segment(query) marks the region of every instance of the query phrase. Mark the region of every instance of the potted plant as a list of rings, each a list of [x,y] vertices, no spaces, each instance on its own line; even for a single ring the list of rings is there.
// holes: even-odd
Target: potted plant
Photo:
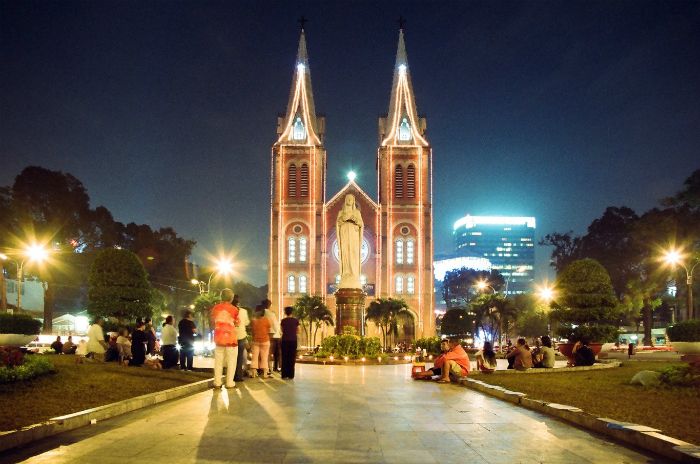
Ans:
[[[0,346],[15,346],[13,347],[23,346],[35,339],[40,332],[42,323],[28,315],[0,314]]]
[[[557,284],[560,297],[553,305],[552,318],[559,324],[556,332],[559,337],[566,338],[568,343],[558,345],[559,351],[573,363],[572,349],[575,343],[583,339],[587,339],[592,343],[588,344],[597,356],[605,342],[614,342],[618,336],[617,323],[620,315],[618,302],[615,296],[609,275],[605,268],[598,262],[592,259],[581,259],[573,262],[562,271],[557,280]]]
[[[674,349],[680,353],[685,355],[689,354],[700,355],[700,319],[693,319],[674,324],[668,327],[666,332]]]

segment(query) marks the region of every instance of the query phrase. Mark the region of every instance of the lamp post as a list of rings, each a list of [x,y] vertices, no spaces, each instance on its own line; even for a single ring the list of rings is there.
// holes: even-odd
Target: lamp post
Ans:
[[[544,301],[551,310],[550,304],[554,300],[555,292],[554,288],[545,283],[541,286],[537,287],[536,294],[540,300]],[[548,333],[551,333],[551,326],[550,319],[548,316],[547,325]]]
[[[495,289],[495,288],[483,280],[478,280],[475,286],[482,292],[486,290],[486,288],[490,288],[495,296],[499,293]],[[503,314],[499,314],[499,350],[502,349],[503,329]]]
[[[199,288],[200,295],[205,293],[208,294],[210,293],[210,287],[213,276],[219,274],[226,275],[230,274],[233,270],[233,264],[230,259],[226,258],[220,258],[216,263],[216,268],[210,275],[206,284],[206,287],[203,281],[196,279],[192,279],[191,282],[193,285],[197,285]],[[206,293],[204,289],[206,288]]]
[[[670,249],[664,253],[663,259],[665,263],[674,267],[679,264],[684,270],[686,274],[687,294],[687,311],[688,319],[692,319],[695,317],[693,299],[693,274],[695,269],[700,263],[700,258],[692,258],[685,262],[685,257],[683,253],[675,249]]]
[[[43,245],[33,244],[27,247],[26,247],[23,254],[25,258],[18,262],[17,260],[11,258],[6,254],[0,252],[0,260],[13,262],[17,269],[17,309],[18,313],[21,312],[21,299],[22,293],[23,271],[24,265],[27,261],[31,262],[34,261],[40,263],[44,261],[48,256],[48,250]]]

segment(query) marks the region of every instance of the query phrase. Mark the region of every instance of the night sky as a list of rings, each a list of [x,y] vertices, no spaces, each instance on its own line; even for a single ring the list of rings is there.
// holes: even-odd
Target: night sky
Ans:
[[[452,251],[452,223],[466,213],[532,215],[538,219],[538,237],[552,231],[581,231],[609,205],[627,205],[641,212],[681,188],[682,181],[700,166],[700,2],[675,1],[378,3],[360,2],[279,3],[261,2],[0,2],[0,185],[9,185],[24,166],[35,165],[70,172],[85,183],[94,206],[105,205],[119,221],[174,227],[181,235],[198,240],[197,260],[221,248],[237,250],[237,258],[247,264],[240,277],[258,284],[265,283],[269,229],[270,146],[275,142],[276,115],[286,109],[299,33],[298,17],[305,14],[309,55],[317,111],[327,116],[328,199],[344,184],[347,170],[356,169],[359,183],[372,197],[376,195],[377,116],[387,111],[400,15],[405,17],[408,56],[419,112],[426,115],[434,157],[435,252]],[[548,250],[538,247],[538,270],[547,271]]]

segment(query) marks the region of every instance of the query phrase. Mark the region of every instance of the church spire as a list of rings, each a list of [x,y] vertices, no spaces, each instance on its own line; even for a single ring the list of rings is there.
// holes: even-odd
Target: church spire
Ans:
[[[302,24],[295,69],[286,113],[278,142],[286,144],[320,145],[321,141],[318,135],[318,123],[315,111],[304,29]]]
[[[387,126],[384,131],[385,137],[381,142],[381,146],[406,144],[428,146],[428,142],[422,135],[421,121],[418,116],[413,90],[404,39],[403,18],[400,22],[400,27],[389,109],[386,121]]]

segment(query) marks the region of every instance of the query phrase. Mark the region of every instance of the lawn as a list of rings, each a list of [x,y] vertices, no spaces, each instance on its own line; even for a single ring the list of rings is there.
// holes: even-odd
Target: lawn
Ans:
[[[126,367],[113,363],[101,363],[87,362],[76,365],[74,356],[62,356],[50,356],[58,372],[27,381],[0,385],[0,411],[5,411],[0,416],[0,430],[7,431],[63,415],[141,395],[190,383],[212,377],[211,373],[201,372],[186,373],[175,370],[155,370],[144,367]]]
[[[697,422],[700,409],[700,388],[646,388],[629,384],[630,379],[640,370],[653,370],[660,371],[671,365],[680,365],[663,362],[624,362],[620,368],[601,370],[533,375],[498,375],[478,374],[473,377],[491,384],[499,385],[515,391],[526,393],[529,398],[576,406],[588,413],[603,417],[650,426],[661,430],[666,434],[696,444],[700,444],[700,429]]]

